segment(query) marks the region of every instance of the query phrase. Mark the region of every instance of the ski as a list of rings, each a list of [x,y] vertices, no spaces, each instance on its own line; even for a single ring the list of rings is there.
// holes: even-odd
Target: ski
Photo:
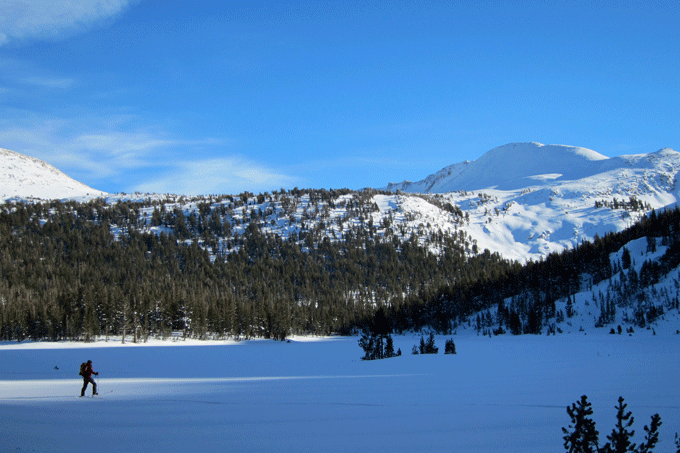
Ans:
[[[95,395],[92,395],[92,397],[104,395],[109,394],[113,392],[113,390],[108,390],[110,391],[103,392],[99,392]]]
[[[113,392],[113,390],[108,390],[110,391],[102,392],[98,392],[98,393],[93,395],[89,395],[90,398],[94,398],[97,396],[105,395],[109,394]],[[84,395],[82,395],[81,398],[86,396]]]

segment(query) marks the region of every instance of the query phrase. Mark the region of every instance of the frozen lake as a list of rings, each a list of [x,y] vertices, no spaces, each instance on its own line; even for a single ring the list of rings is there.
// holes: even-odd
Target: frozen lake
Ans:
[[[623,396],[635,419],[636,442],[640,441],[652,414],[659,412],[663,423],[657,452],[675,452],[674,434],[680,431],[680,335],[655,335],[646,330],[631,336],[609,335],[600,330],[590,335],[476,337],[472,334],[437,338],[438,355],[410,355],[420,336],[394,336],[395,344],[405,355],[387,360],[364,362],[356,337],[316,339],[294,338],[289,342],[264,341],[195,343],[154,342],[140,345],[100,342],[92,344],[10,343],[0,344],[0,451],[45,452],[139,451],[316,452],[377,451],[390,452],[563,452],[562,429],[571,423],[565,409],[585,394],[592,403],[602,445],[614,426],[617,397]],[[89,359],[99,373],[100,396],[80,398],[79,364]],[[454,338],[458,354],[443,355],[444,340]]]

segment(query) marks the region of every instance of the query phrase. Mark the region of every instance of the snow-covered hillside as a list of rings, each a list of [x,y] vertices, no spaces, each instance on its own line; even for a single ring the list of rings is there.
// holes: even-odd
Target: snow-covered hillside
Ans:
[[[537,143],[513,143],[493,149],[474,162],[466,162],[450,166],[418,182],[406,182],[388,185],[387,190],[404,193],[425,193],[433,195],[443,202],[460,207],[470,219],[465,230],[477,243],[479,250],[487,249],[500,252],[505,257],[522,261],[539,258],[553,251],[560,251],[609,232],[623,230],[649,211],[675,205],[678,199],[676,179],[680,166],[680,153],[670,149],[664,149],[653,153],[609,158],[589,149],[559,145],[544,145]]]
[[[12,151],[0,148],[0,201],[5,201],[11,199],[42,199],[46,200],[59,199],[66,199],[85,200],[106,195],[105,193],[91,188],[69,177],[59,170],[43,161]]]
[[[390,183],[386,189],[393,191],[428,193],[442,193],[456,191],[473,191],[489,189],[509,191],[538,186],[554,186],[591,178],[608,180],[631,176],[648,177],[658,174],[674,176],[677,171],[680,154],[670,149],[665,149],[649,154],[631,155],[609,158],[595,151],[584,148],[564,145],[545,145],[533,142],[527,143],[513,143],[494,148],[475,161],[468,161],[447,167],[421,181],[413,182]]]
[[[152,224],[152,216],[158,205],[163,204],[167,210],[181,209],[185,216],[202,216],[200,206],[210,205],[210,214],[219,208],[219,220],[241,235],[252,221],[258,222],[263,232],[286,238],[313,230],[315,240],[342,241],[353,229],[371,227],[386,241],[407,239],[416,236],[421,243],[430,245],[434,253],[441,252],[432,238],[441,234],[457,237],[471,255],[487,250],[499,253],[506,258],[520,261],[537,260],[552,252],[561,251],[610,232],[622,231],[651,210],[676,205],[679,196],[676,180],[680,165],[680,153],[668,148],[653,153],[608,158],[594,151],[579,147],[533,143],[513,143],[493,149],[475,161],[452,165],[419,182],[391,184],[383,191],[293,191],[283,194],[195,197],[138,194],[109,196],[107,200],[111,204],[129,200],[148,204],[141,211],[141,229],[169,232],[167,227]],[[2,198],[84,199],[105,194],[78,183],[45,163],[7,150],[0,150],[0,167]],[[229,240],[225,237],[217,241],[223,245]]]

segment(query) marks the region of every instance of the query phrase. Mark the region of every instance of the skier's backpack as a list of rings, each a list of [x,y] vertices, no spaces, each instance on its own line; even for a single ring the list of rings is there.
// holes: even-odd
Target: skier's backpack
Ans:
[[[86,363],[82,363],[80,367],[80,370],[79,375],[84,377],[87,365]]]

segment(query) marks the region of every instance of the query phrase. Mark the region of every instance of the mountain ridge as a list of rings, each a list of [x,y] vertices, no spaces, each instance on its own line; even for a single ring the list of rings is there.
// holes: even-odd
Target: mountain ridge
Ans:
[[[288,192],[255,195],[189,197],[173,195],[135,194],[102,195],[111,204],[122,201],[142,202],[139,222],[141,230],[171,233],[170,228],[155,226],[149,222],[158,204],[165,205],[164,212],[181,210],[187,219],[205,218],[205,212],[220,210],[219,222],[231,231],[243,234],[250,223],[255,223],[265,233],[302,242],[308,231],[314,231],[314,240],[344,241],[349,233],[369,223],[382,241],[416,239],[422,244],[435,244],[432,238],[446,236],[457,238],[471,256],[489,250],[509,259],[523,262],[542,259],[552,252],[559,252],[608,233],[621,231],[652,210],[676,205],[680,195],[676,182],[680,166],[680,153],[668,148],[652,153],[609,158],[586,148],[530,142],[504,145],[493,149],[476,161],[467,161],[449,166],[423,180],[398,189],[394,184],[392,190],[366,189],[362,191],[338,190],[295,190]],[[38,160],[27,158],[20,161],[22,165],[39,167],[40,171],[34,169],[15,170],[24,180],[18,187],[31,187],[30,175],[37,173],[65,183],[73,180],[56,178],[50,167]],[[95,198],[93,189],[80,185],[72,193],[77,202]],[[462,178],[476,182],[477,190],[463,190],[452,184]],[[68,191],[52,187],[48,198],[68,198]],[[0,152],[0,169],[6,169],[7,156],[17,159],[16,153]],[[227,253],[228,238],[220,237],[216,245],[218,250]],[[493,168],[508,170],[496,181]],[[434,245],[429,245],[435,254],[445,252]],[[12,197],[22,198],[15,188]]]
[[[657,155],[680,162],[680,153],[668,148],[649,154],[626,155],[610,158],[590,149],[565,145],[545,145],[535,142],[505,144],[485,153],[478,160],[461,162],[446,167],[422,180],[414,182],[389,183],[385,190],[417,193],[443,193],[463,190],[467,191],[488,189],[507,190],[516,190],[538,185],[533,181],[553,181],[557,184],[586,178],[598,174],[626,168],[647,157],[650,162]]]
[[[0,201],[15,199],[63,199],[86,200],[107,195],[106,193],[92,188],[70,177],[51,165],[41,160],[26,155],[2,148],[0,148]]]

